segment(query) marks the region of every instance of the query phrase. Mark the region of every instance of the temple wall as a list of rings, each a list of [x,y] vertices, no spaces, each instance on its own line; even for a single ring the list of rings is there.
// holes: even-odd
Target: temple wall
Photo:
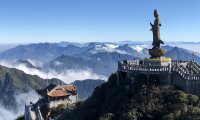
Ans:
[[[77,101],[78,101],[78,92],[77,95],[73,95],[69,96],[69,98],[71,101],[73,103]]]
[[[196,80],[185,80],[182,78],[177,74],[172,74],[172,85],[178,86],[179,87],[186,92],[192,94],[196,94],[194,95],[200,96],[200,89],[199,84],[200,86],[200,81]]]
[[[196,94],[194,95],[200,96],[200,90],[198,86],[200,85],[200,82],[197,80],[188,80],[186,85],[187,89],[187,92],[192,94]]]
[[[63,100],[60,100],[52,101],[49,103],[50,107],[51,108],[56,107],[62,104],[67,104],[72,102],[66,99]]]
[[[171,78],[172,82],[172,85],[176,86],[180,88],[185,91],[187,90],[186,87],[186,81],[183,79],[177,74],[173,73],[171,77],[172,79]]]
[[[77,101],[77,95],[73,95],[75,96],[72,95],[70,96],[68,97],[70,98],[67,98],[59,100],[52,101],[49,103],[50,107],[50,108],[60,106],[58,105],[64,104],[73,103]]]

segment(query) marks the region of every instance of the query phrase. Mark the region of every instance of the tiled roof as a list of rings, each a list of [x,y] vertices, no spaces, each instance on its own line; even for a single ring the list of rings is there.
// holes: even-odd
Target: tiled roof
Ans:
[[[77,90],[75,86],[73,85],[67,85],[63,86],[58,86],[48,93],[47,92],[48,96],[54,97],[67,96],[68,96],[77,94]]]
[[[62,86],[53,84],[50,84],[49,86],[41,90],[36,91],[42,96],[58,97],[66,96],[75,95],[77,94],[77,88],[73,85],[66,85]]]

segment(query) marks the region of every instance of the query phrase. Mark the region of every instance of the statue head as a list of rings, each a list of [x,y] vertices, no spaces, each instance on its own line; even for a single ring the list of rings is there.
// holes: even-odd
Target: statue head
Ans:
[[[154,16],[155,18],[159,18],[159,15],[157,9],[155,9],[154,12]]]

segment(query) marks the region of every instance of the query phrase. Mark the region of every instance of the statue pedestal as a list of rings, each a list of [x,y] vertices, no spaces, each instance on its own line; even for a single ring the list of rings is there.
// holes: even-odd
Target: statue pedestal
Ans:
[[[166,66],[171,65],[171,58],[165,57],[162,57],[158,58],[145,58],[144,61],[144,65],[148,65],[147,66],[149,65],[154,66]]]
[[[164,49],[160,48],[151,48],[153,49],[149,49],[149,54],[151,57],[152,58],[158,58],[164,55],[164,51],[165,53]]]

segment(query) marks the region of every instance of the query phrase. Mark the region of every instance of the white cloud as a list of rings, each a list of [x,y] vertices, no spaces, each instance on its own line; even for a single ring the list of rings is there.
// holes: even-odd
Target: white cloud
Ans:
[[[63,81],[68,84],[74,82],[76,80],[93,79],[101,79],[105,80],[108,78],[102,75],[99,75],[95,73],[91,70],[89,69],[85,70],[77,69],[63,70],[62,72],[58,72],[54,70],[49,70],[48,72],[40,70],[33,68],[29,68],[24,65],[24,64],[13,65],[8,63],[4,61],[0,61],[0,64],[11,68],[15,68],[23,71],[28,74],[35,75],[37,75],[42,78],[45,79],[48,77],[49,79],[53,78],[57,78]]]
[[[38,67],[43,67],[43,63],[41,61],[29,59],[28,60],[33,66]]]
[[[14,112],[13,112],[6,109],[1,106],[0,107],[0,120],[13,120],[18,117],[17,116]]]
[[[107,78],[107,77],[100,75],[97,74],[92,72],[93,71],[87,70],[67,70],[57,75],[57,79],[58,78],[62,80],[66,83],[71,83],[75,81],[76,80],[92,79],[101,79],[106,80]],[[51,74],[53,75],[52,72]]]
[[[107,78],[107,77],[100,75],[97,74],[91,71],[90,69],[86,70],[78,70],[72,69],[70,70],[64,70],[63,72],[59,73],[55,71],[52,70],[48,72],[48,78],[56,78],[60,79],[66,83],[71,83],[75,81],[75,80],[94,79],[101,79],[106,80]],[[8,110],[0,106],[0,120],[13,120],[19,116],[20,115],[24,114],[24,110],[25,104],[28,105],[30,101],[34,102],[35,103],[39,98],[39,96],[33,91],[28,91],[30,92],[26,93],[19,94],[15,96],[17,103],[17,111]],[[47,77],[47,72],[42,71],[37,69],[31,68],[27,68],[24,64],[14,65],[11,64],[5,61],[0,61],[0,64],[7,67],[14,68],[21,70],[28,74],[35,75],[37,75],[42,78],[46,79]],[[33,60],[32,63],[34,62]]]
[[[16,105],[16,109],[14,110],[9,110],[5,108],[1,105],[0,106],[0,120],[14,120],[19,116],[24,114],[25,105],[28,105],[30,101],[34,103],[39,99],[39,96],[35,91],[31,90],[26,93],[18,94],[15,95],[15,99],[17,103]]]
[[[119,45],[113,44],[104,44],[107,46],[114,49],[118,47],[119,47]]]
[[[131,48],[139,52],[143,50],[144,48],[148,48],[148,45],[133,45],[135,46],[131,46]]]
[[[18,94],[15,95],[15,99],[17,103],[17,104],[19,107],[17,108],[22,108],[24,112],[24,105],[26,105],[24,104],[29,105],[31,101],[32,102],[34,103],[37,102],[40,97],[34,90],[30,90],[26,93],[22,93]],[[23,107],[21,107],[22,105]]]
[[[95,54],[99,52],[117,52],[121,54],[129,54],[127,52],[120,50],[115,49],[118,47],[115,45],[109,44],[105,44],[103,45],[96,45],[94,49],[90,51],[90,53]]]
[[[63,63],[59,61],[54,61],[54,63],[53,64],[57,66],[63,65]]]
[[[99,61],[101,61],[101,59],[99,58],[96,59]]]

